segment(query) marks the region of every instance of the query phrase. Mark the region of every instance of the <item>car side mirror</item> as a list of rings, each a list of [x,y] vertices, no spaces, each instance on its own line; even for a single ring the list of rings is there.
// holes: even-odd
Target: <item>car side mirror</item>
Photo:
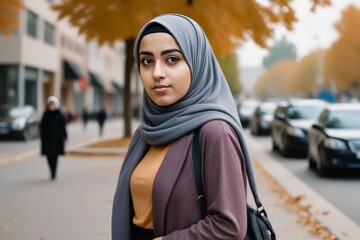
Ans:
[[[322,129],[321,125],[317,123],[315,124],[314,124],[311,126],[315,129],[319,129],[318,130]]]

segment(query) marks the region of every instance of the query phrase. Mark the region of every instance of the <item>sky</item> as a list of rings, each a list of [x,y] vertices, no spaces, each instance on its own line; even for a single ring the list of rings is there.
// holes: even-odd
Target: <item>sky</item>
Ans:
[[[292,5],[295,9],[298,20],[294,25],[293,31],[289,32],[285,27],[279,25],[275,29],[275,39],[279,39],[284,35],[286,35],[287,39],[295,45],[297,49],[298,58],[302,58],[314,50],[320,48],[328,48],[339,37],[334,27],[334,23],[340,20],[342,11],[349,5],[352,4],[359,8],[360,8],[360,0],[332,0],[332,6],[323,8],[317,8],[315,13],[310,12],[311,4],[310,0],[294,0]],[[238,53],[240,60],[240,66],[244,67],[251,66],[261,66],[263,57],[267,55],[268,51],[257,46],[252,40],[248,40],[239,48]],[[274,40],[269,40],[270,44]]]

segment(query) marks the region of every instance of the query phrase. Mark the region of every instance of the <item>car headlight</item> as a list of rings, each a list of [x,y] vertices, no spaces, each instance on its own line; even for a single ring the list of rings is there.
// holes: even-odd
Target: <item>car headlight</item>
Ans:
[[[339,140],[339,139],[330,138],[326,140],[324,144],[327,148],[334,149],[345,150],[347,147],[344,141]]]
[[[286,130],[287,134],[293,136],[302,138],[306,136],[305,135],[303,131],[299,128],[295,127],[288,127]]]
[[[25,126],[26,122],[26,118],[19,118],[15,119],[12,123],[12,128],[18,130],[23,129]]]

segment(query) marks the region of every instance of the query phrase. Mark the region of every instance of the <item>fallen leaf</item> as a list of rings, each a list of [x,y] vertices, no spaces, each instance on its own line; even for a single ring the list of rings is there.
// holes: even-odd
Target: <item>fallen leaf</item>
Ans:
[[[87,197],[83,197],[82,199],[82,203],[87,204],[89,202],[89,198]]]
[[[9,226],[4,224],[0,224],[0,230],[6,230],[10,228]]]

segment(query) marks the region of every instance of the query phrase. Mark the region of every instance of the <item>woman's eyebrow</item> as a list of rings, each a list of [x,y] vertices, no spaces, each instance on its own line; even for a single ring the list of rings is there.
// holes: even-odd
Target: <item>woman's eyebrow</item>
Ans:
[[[176,49],[168,49],[170,50],[165,50],[161,52],[161,56],[162,55],[168,54],[174,52],[178,52],[182,54],[182,52],[180,50]]]
[[[165,55],[173,52],[178,52],[182,54],[182,52],[178,49],[167,49],[169,50],[165,50],[160,53],[161,55]],[[138,54],[141,55],[147,55],[154,56],[154,54],[152,52],[148,51],[142,51]]]

